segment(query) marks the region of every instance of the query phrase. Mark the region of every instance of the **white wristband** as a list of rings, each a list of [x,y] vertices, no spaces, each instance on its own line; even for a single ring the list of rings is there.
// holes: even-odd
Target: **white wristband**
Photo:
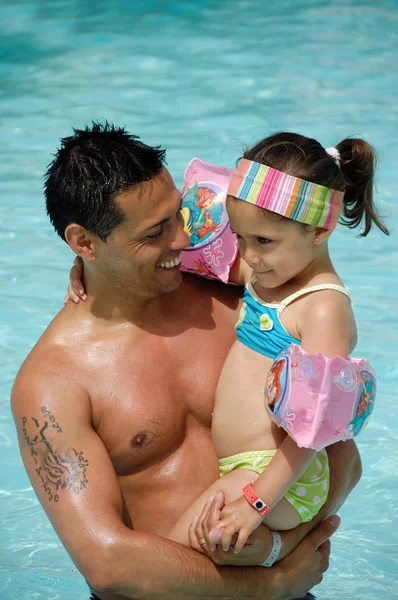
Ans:
[[[273,538],[273,545],[270,553],[266,560],[258,566],[265,567],[270,567],[274,564],[278,557],[281,549],[281,537],[279,533],[274,531],[271,531]]]

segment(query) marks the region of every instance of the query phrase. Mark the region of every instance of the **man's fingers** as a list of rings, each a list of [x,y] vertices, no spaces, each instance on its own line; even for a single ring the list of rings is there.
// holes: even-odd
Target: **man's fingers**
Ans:
[[[215,495],[214,500],[211,505],[208,517],[208,526],[209,530],[214,528],[220,520],[221,512],[225,502],[223,493],[220,492]]]
[[[210,536],[211,531],[215,529],[220,522],[221,510],[224,505],[224,494],[221,492],[215,495],[215,497],[209,508],[207,522],[206,527],[208,534],[208,540],[210,544],[210,548],[213,552],[216,548],[216,543],[220,541],[221,535],[219,539],[215,539],[212,534]]]
[[[213,500],[213,495],[207,501],[202,510],[201,514],[198,519],[196,523],[195,530],[196,536],[198,541],[202,540],[206,540],[206,544],[201,544],[204,554],[208,548],[204,547],[209,543],[208,535],[208,531],[206,525],[207,516],[210,509],[211,504]]]
[[[312,532],[308,535],[307,539],[313,543],[316,549],[320,548],[335,532],[341,523],[341,519],[337,515],[333,515],[324,521]]]
[[[196,521],[195,530],[195,534],[198,541],[203,539],[204,538],[201,517],[198,517],[200,518]]]
[[[331,544],[330,540],[327,540],[321,544],[318,548],[318,552],[321,554],[321,567],[322,565],[323,570],[327,570],[329,566],[329,559],[331,548]]]
[[[202,547],[199,542],[196,532],[196,528],[199,518],[195,517],[191,523],[188,529],[188,534],[190,542],[191,548],[203,554],[204,554],[204,551]]]

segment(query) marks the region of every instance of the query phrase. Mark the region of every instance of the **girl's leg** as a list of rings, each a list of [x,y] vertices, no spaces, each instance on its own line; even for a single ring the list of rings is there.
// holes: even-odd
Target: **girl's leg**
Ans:
[[[229,473],[215,482],[185,511],[167,537],[173,540],[189,547],[188,529],[195,516],[199,516],[208,498],[216,494],[220,491],[224,493],[226,505],[242,496],[242,489],[249,481],[252,483],[258,478],[258,474],[248,469],[237,469]],[[264,519],[264,523],[269,529],[277,531],[291,529],[300,524],[301,520],[299,514],[285,498],[282,498],[269,514]]]

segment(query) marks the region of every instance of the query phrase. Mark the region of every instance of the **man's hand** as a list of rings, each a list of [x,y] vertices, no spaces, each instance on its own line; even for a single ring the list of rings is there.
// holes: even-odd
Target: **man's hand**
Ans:
[[[272,600],[289,600],[296,598],[304,597],[307,592],[322,581],[323,575],[329,565],[330,544],[329,537],[337,530],[341,520],[335,515],[327,519],[305,538],[289,556],[285,558],[269,569],[263,567],[264,576],[272,574]],[[202,512],[201,516],[193,521],[189,529],[189,534],[191,545],[194,549],[206,555],[215,563],[219,565],[231,565],[240,566],[261,564],[268,557],[272,544],[272,537],[268,529],[264,526],[259,527],[252,533],[242,551],[238,555],[232,551],[224,552],[220,546],[215,544],[209,534],[212,527],[219,520],[224,501],[223,493],[219,493],[208,501]],[[207,542],[201,545],[202,539]]]
[[[323,573],[329,568],[329,558],[331,545],[329,539],[340,525],[340,519],[336,514],[323,522],[302,541],[292,553],[271,568],[275,573],[274,585],[277,592],[276,598],[279,600],[290,600],[293,598],[301,598],[315,585],[319,584],[323,578]]]
[[[205,555],[218,565],[253,566],[258,565],[264,561],[270,553],[273,544],[271,532],[264,526],[259,527],[252,532],[243,548],[238,554],[231,549],[227,551],[223,550],[220,544],[221,540],[222,530],[217,528],[220,522],[221,514],[221,510],[224,505],[224,495],[220,491],[215,497],[211,497],[205,505],[199,518],[192,522],[189,529],[189,537],[192,548]],[[245,499],[245,502],[250,510],[255,513],[254,509],[251,508]]]

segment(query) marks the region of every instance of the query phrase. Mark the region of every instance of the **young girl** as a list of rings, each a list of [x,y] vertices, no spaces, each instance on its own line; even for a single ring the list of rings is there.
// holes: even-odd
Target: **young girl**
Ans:
[[[239,552],[253,530],[263,522],[273,531],[289,529],[314,517],[326,500],[329,487],[327,451],[299,446],[285,430],[277,425],[264,407],[264,389],[267,376],[268,402],[272,411],[278,401],[278,381],[280,365],[273,363],[278,354],[291,344],[300,346],[311,355],[318,353],[327,357],[348,357],[356,345],[356,327],[349,296],[334,268],[329,255],[328,240],[339,220],[348,227],[355,228],[364,221],[363,237],[369,233],[372,223],[388,234],[373,206],[372,193],[375,158],[372,147],[361,139],[345,139],[335,148],[324,149],[317,141],[292,133],[280,133],[264,139],[243,155],[230,183],[226,200],[231,230],[237,234],[241,259],[231,269],[231,281],[245,286],[242,306],[236,329],[237,336],[224,365],[217,388],[212,424],[212,435],[219,458],[220,478],[189,508],[170,533],[169,538],[188,545],[188,528],[194,517],[200,513],[207,498],[221,490],[226,500],[217,529],[219,543],[227,550],[236,536],[235,551]],[[273,547],[269,557],[263,564],[268,567],[277,559],[280,542],[279,534],[273,533]]]

